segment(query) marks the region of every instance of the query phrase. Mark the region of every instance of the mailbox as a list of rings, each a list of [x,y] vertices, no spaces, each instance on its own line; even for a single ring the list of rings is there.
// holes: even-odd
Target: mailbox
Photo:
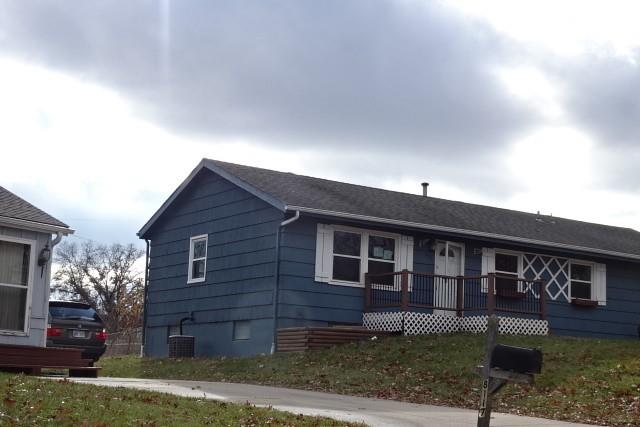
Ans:
[[[515,372],[523,374],[540,374],[542,367],[542,353],[539,349],[518,347],[498,344],[494,348],[491,358],[491,368],[498,368],[502,370]]]

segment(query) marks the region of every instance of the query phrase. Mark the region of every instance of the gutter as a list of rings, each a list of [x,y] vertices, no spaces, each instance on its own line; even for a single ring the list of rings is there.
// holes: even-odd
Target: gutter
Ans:
[[[286,209],[298,212],[303,212],[327,216],[380,223],[424,230],[446,232],[479,237],[508,241],[513,242],[531,244],[560,249],[597,254],[640,261],[640,255],[630,254],[619,252],[580,246],[512,236],[498,234],[492,233],[441,226],[375,217],[365,215],[340,212],[311,208],[296,206],[287,206]]]
[[[277,337],[278,315],[278,308],[280,273],[280,251],[281,233],[284,227],[296,221],[300,218],[300,211],[297,210],[294,216],[281,222],[278,228],[276,236],[275,270],[274,277],[275,275],[273,298],[273,322],[272,339],[271,354],[275,353],[277,349]]]
[[[64,226],[60,226],[32,221],[25,220],[9,217],[4,216],[0,216],[0,223],[6,224],[12,226],[33,231],[54,233],[59,234],[66,235],[73,234],[74,230],[68,227]]]

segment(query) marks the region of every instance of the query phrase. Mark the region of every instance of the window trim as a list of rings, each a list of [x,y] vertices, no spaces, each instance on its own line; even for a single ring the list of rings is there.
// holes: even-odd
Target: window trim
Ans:
[[[590,294],[589,301],[596,301],[598,298],[594,298],[594,294],[595,264],[591,262],[569,259],[568,262],[568,292],[570,300],[575,299],[581,299],[577,297],[574,297],[572,291],[572,282],[575,281],[581,283],[588,283],[590,286]],[[590,281],[585,281],[577,279],[573,280],[571,276],[572,270],[572,264],[590,267]]]
[[[499,249],[495,249],[494,256],[494,260],[493,273],[500,275],[513,275],[513,272],[500,271],[496,270],[495,263],[495,257],[498,255],[502,255],[513,256],[517,257],[517,281],[516,292],[524,292],[524,282],[522,281],[524,278],[524,252],[513,251],[509,250]],[[497,293],[497,288],[493,290]]]
[[[0,235],[0,241],[22,244],[30,246],[30,251],[29,270],[27,284],[27,292],[25,304],[26,304],[25,311],[24,327],[22,331],[18,330],[10,330],[0,329],[0,335],[17,336],[30,336],[30,324],[32,304],[31,302],[34,278],[34,274],[36,258],[36,250],[37,240]],[[0,286],[13,287],[23,287],[21,286],[10,284],[0,284]]]
[[[200,283],[206,281],[206,272],[208,252],[208,234],[199,235],[190,237],[189,250],[188,275],[187,284]],[[193,261],[204,260],[204,276],[201,278],[192,278],[193,268]],[[205,257],[195,258],[193,257],[194,253],[194,241],[205,240]]]
[[[396,266],[399,261],[401,235],[399,234],[359,228],[339,225],[331,225],[331,246],[329,250],[328,270],[330,273],[328,284],[355,287],[364,287],[364,276],[368,269],[368,263],[369,259],[368,250],[369,238],[371,235],[394,239],[394,271],[397,271]],[[336,255],[333,251],[333,241],[335,231],[340,231],[360,234],[361,238],[360,257],[352,256],[347,257],[360,258],[360,281],[358,282],[339,280],[333,278],[333,260]],[[383,260],[373,259],[376,261],[385,261]],[[336,256],[347,256],[339,254]]]
[[[523,279],[523,260],[524,252],[520,252],[495,248],[493,272],[497,274],[515,274],[512,272],[500,271],[496,270],[495,263],[495,255],[504,255],[513,256],[517,257],[518,262],[517,270],[517,274],[519,279]]]

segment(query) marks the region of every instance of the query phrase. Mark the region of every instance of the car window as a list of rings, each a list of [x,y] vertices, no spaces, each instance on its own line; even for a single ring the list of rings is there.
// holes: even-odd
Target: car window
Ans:
[[[60,319],[79,320],[89,320],[101,322],[101,319],[93,308],[56,306],[49,306],[49,312],[51,317]]]

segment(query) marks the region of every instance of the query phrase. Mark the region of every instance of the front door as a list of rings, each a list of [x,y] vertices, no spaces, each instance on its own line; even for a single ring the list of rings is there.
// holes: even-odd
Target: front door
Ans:
[[[457,285],[455,277],[463,274],[464,270],[464,244],[449,242],[437,242],[435,249],[435,266],[434,291],[434,306],[446,308],[450,308],[453,310],[434,310],[434,314],[456,316]]]

